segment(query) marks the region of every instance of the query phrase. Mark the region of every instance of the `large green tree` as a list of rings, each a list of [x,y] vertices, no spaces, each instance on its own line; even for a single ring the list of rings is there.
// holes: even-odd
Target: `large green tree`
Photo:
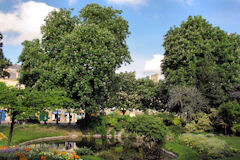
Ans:
[[[164,43],[165,51],[162,66],[162,70],[168,85],[172,86],[176,85],[189,86],[187,85],[197,86],[202,93],[211,100],[214,99],[218,99],[218,101],[214,101],[209,104],[217,106],[222,102],[218,102],[220,97],[223,102],[227,96],[221,96],[222,93],[228,94],[232,87],[236,85],[240,80],[239,70],[240,68],[240,60],[239,58],[240,54],[239,45],[240,39],[239,35],[226,33],[218,27],[214,27],[200,16],[189,16],[187,21],[181,23],[179,27],[175,26],[169,30],[165,36]],[[220,92],[213,93],[216,89]],[[209,73],[205,73],[207,69]],[[203,77],[207,77],[207,79],[203,79]],[[204,83],[208,85],[201,85]]]
[[[3,36],[1,32],[0,34],[0,78],[2,78],[9,77],[10,75],[6,70],[11,64],[10,60],[9,60],[6,58],[5,57],[3,53],[2,46],[3,48],[3,44],[2,42]]]
[[[64,10],[54,11],[49,14],[45,20],[45,24],[41,28],[43,36],[42,40],[27,41],[23,43],[24,48],[18,62],[22,62],[22,66],[26,66],[21,69],[22,83],[40,90],[45,90],[59,88],[63,89],[67,94],[67,96],[79,102],[79,105],[87,112],[93,112],[100,108],[109,96],[108,93],[112,80],[115,74],[115,70],[120,67],[123,63],[129,63],[131,59],[126,43],[126,39],[129,33],[128,28],[128,22],[121,17],[122,11],[112,9],[111,7],[102,7],[97,4],[89,4],[79,12],[79,17],[71,17],[71,10]],[[36,75],[34,79],[30,78],[34,75]],[[35,66],[27,65],[34,63]]]

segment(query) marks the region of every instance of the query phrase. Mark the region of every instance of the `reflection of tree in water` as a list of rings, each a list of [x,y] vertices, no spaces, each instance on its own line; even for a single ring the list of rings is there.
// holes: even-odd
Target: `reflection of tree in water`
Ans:
[[[116,146],[117,143],[118,145],[118,142],[116,141],[112,141],[110,142],[107,138],[103,137],[104,138],[93,138],[87,139],[89,138],[83,138],[82,141],[78,142],[76,142],[76,146],[79,148],[85,147],[90,148],[91,148],[92,151],[97,152]]]
[[[100,138],[99,139],[93,138],[89,139],[85,138],[80,142],[77,142],[76,145],[79,148],[85,147],[90,148],[96,153],[105,150],[111,150],[110,154],[116,154],[114,155],[120,159],[118,160],[160,160],[162,156],[161,146],[160,145],[156,145],[145,143],[141,144],[136,142],[136,139],[124,139],[121,143],[114,139]],[[118,152],[114,152],[113,148],[118,146],[122,146],[122,151]]]
[[[136,143],[133,143],[132,140],[128,139],[125,139],[124,142],[122,156],[121,154],[120,160],[160,160],[162,156],[161,146],[156,144],[154,145],[147,144],[145,143],[136,145]]]

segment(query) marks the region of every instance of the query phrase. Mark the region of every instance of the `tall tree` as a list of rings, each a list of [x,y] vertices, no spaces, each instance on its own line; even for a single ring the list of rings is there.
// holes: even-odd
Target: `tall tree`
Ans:
[[[206,100],[201,94],[196,87],[189,87],[175,86],[177,87],[173,87],[169,92],[169,99],[168,106],[170,111],[176,112],[181,114],[185,116],[185,117],[188,122],[192,120],[193,114],[194,113],[198,111],[204,110],[207,105],[207,101]]]
[[[206,95],[209,93],[212,94],[214,89],[217,87],[213,85],[220,85],[220,90],[222,89],[225,94],[228,94],[232,87],[236,85],[240,80],[239,70],[240,68],[240,60],[238,57],[240,56],[239,45],[240,39],[239,35],[233,34],[229,34],[225,32],[218,27],[214,27],[210,24],[204,19],[200,16],[189,16],[186,22],[182,22],[179,28],[175,26],[169,30],[165,36],[164,43],[163,45],[165,48],[164,58],[162,62],[162,70],[167,82],[169,86],[179,85],[188,86],[199,86],[199,84],[203,83],[201,77],[206,70],[203,68],[205,67],[203,62],[207,59],[209,66],[208,67],[211,73],[217,73],[218,80],[212,78],[208,78],[208,85],[198,89]],[[222,91],[215,93],[224,100],[224,97],[221,97]],[[218,105],[218,102],[212,102],[213,105]],[[212,97],[210,94],[208,98]],[[208,89],[204,88],[208,86]],[[209,89],[212,92],[208,92]]]
[[[0,78],[2,78],[9,77],[10,75],[7,71],[6,69],[10,66],[12,65],[10,61],[9,59],[8,61],[7,57],[6,59],[3,53],[2,46],[3,48],[3,44],[2,42],[3,36],[1,32],[0,35]]]
[[[19,60],[24,65],[30,63],[32,58],[34,63],[36,59],[33,55],[40,55],[40,61],[35,68],[37,68],[34,73],[37,73],[36,79],[30,82],[32,66],[27,66],[24,70],[24,67],[21,71],[23,78],[26,74],[26,79],[29,79],[29,85],[40,90],[45,90],[59,88],[64,89],[68,97],[78,101],[80,106],[88,113],[93,112],[100,108],[104,102],[106,102],[108,95],[108,89],[115,74],[115,70],[120,67],[123,63],[130,63],[131,59],[126,43],[126,39],[129,33],[128,28],[128,22],[121,17],[121,11],[112,9],[111,7],[102,7],[97,4],[89,4],[79,12],[79,18],[71,17],[71,10],[64,10],[54,11],[49,14],[45,20],[45,24],[41,28],[43,36],[41,42],[36,40],[31,42],[24,42],[24,48]],[[25,59],[28,55],[31,59]],[[31,50],[30,53],[26,51]]]

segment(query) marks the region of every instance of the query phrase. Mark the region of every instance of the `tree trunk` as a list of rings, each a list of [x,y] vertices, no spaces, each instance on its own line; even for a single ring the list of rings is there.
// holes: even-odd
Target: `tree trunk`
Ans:
[[[11,121],[11,125],[9,133],[8,142],[7,146],[9,146],[11,142],[13,131],[15,122],[15,118],[16,114],[14,111],[12,117]]]
[[[224,129],[225,127],[225,135],[227,135],[227,126],[226,123]]]

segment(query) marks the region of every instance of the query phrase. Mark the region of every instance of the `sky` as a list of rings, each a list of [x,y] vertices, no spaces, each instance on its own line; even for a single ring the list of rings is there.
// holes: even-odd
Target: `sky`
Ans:
[[[163,46],[164,36],[171,27],[180,25],[184,21],[186,21],[188,16],[196,16],[200,15],[214,26],[218,26],[223,30],[229,33],[235,33],[240,34],[240,0],[0,0],[0,32],[4,35],[3,46],[4,56],[11,60],[12,63],[17,63],[19,55],[21,54],[23,47],[21,44],[24,40],[31,40],[35,38],[41,38],[40,27],[44,23],[44,19],[51,10],[62,8],[68,9],[73,8],[73,15],[78,15],[79,10],[80,10],[90,3],[97,3],[102,6],[109,7],[123,11],[122,16],[129,24],[129,29],[131,33],[127,39],[127,43],[133,62],[129,65],[124,65],[116,72],[136,71],[137,78],[148,76],[157,72],[163,78],[161,72],[160,63],[164,56],[164,48]]]

